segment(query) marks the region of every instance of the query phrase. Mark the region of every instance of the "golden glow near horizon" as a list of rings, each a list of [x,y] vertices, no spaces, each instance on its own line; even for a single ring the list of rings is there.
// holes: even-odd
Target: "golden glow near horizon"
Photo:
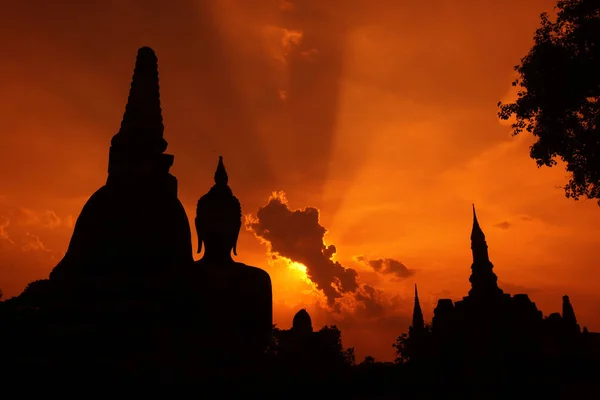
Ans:
[[[343,294],[335,311],[308,278],[309,265],[272,255],[268,246],[245,228],[241,230],[237,260],[267,269],[273,280],[275,324],[286,329],[300,307],[309,310],[316,330],[325,324],[338,324],[346,346],[356,346],[357,356],[393,360],[393,339],[409,327],[414,283],[418,283],[425,319],[429,319],[439,297],[461,298],[469,291],[471,204],[475,202],[501,288],[510,293],[527,292],[545,314],[560,310],[562,295],[569,294],[581,325],[600,331],[597,254],[600,238],[600,210],[595,202],[566,200],[560,187],[567,181],[564,168],[538,169],[528,155],[532,137],[511,137],[507,124],[498,122],[496,102],[515,96],[510,85],[514,77],[512,68],[530,48],[540,13],[554,7],[551,0],[491,2],[435,0],[420,3],[389,0],[326,2],[316,0],[275,2],[269,0],[204,2],[149,0],[142,6],[115,1],[99,9],[90,2],[76,5],[41,3],[34,14],[23,1],[4,11],[0,36],[13,39],[3,49],[5,62],[0,64],[4,134],[0,138],[0,287],[7,297],[18,294],[28,282],[46,277],[67,249],[74,221],[88,197],[105,182],[110,138],[117,132],[127,96],[137,48],[151,45],[158,55],[165,136],[175,160],[172,171],[179,181],[179,196],[189,216],[195,249],[194,215],[196,200],[210,188],[218,155],[223,155],[233,190],[251,221],[275,192],[285,192],[289,210],[317,209],[319,224],[328,230],[323,240],[337,249],[331,259],[357,272],[358,291]],[[397,260],[412,273],[376,271],[373,260]]]

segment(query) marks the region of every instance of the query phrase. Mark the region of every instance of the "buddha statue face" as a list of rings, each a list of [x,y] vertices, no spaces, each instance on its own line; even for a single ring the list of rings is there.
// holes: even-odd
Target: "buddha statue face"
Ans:
[[[242,215],[240,202],[233,194],[227,183],[227,176],[221,156],[219,162],[215,176],[215,184],[198,202],[195,223],[198,236],[198,253],[201,253],[203,242],[206,250],[212,253],[219,253],[225,256],[230,256],[232,249],[235,256],[237,255],[236,246],[241,226]]]

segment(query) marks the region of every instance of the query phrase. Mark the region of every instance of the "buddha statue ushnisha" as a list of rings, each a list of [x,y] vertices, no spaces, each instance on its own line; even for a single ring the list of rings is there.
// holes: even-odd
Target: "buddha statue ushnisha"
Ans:
[[[204,246],[204,253],[201,259],[195,263],[195,268],[204,281],[204,295],[212,298],[207,299],[208,309],[204,314],[208,321],[211,334],[220,338],[218,342],[226,340],[236,342],[239,351],[247,356],[262,354],[269,343],[272,333],[272,290],[270,276],[266,271],[234,261],[231,254],[237,255],[237,242],[242,223],[241,205],[228,185],[228,176],[223,163],[223,158],[219,156],[219,162],[214,177],[215,183],[208,192],[198,200],[195,222],[198,238],[198,254]]]

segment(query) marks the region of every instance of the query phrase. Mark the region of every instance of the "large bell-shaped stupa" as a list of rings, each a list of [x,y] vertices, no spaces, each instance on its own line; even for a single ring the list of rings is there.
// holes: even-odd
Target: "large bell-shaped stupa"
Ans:
[[[76,222],[73,235],[66,254],[50,274],[51,281],[73,281],[118,276],[133,278],[137,276],[167,271],[192,262],[191,235],[189,221],[182,205],[177,197],[177,179],[168,172],[174,161],[174,155],[164,154],[168,144],[163,137],[163,126],[159,91],[157,57],[152,49],[144,47],[139,49],[127,105],[119,132],[112,138],[109,156],[108,177],[106,184],[93,194],[83,208]]]

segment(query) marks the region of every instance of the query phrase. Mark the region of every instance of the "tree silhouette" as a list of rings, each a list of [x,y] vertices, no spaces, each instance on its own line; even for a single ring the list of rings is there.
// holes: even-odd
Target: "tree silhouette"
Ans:
[[[269,344],[268,345],[265,351],[265,354],[269,357],[275,357],[277,354],[279,342],[279,337],[281,330],[276,326],[278,325],[274,324],[272,326],[272,333]]]
[[[499,117],[504,120],[516,118],[511,126],[513,135],[517,135],[525,130],[537,137],[537,142],[530,147],[530,155],[537,163],[538,167],[556,165],[557,158],[564,161],[571,176],[564,188],[566,196],[575,200],[584,197],[600,201],[600,5],[597,0],[562,0],[557,3],[557,18],[553,23],[546,12],[541,15],[541,26],[535,33],[533,47],[515,68],[520,76],[511,84],[519,88],[518,97],[515,103],[505,104],[499,103]]]
[[[317,334],[319,338],[317,341],[318,348],[316,353],[320,355],[320,361],[325,365],[346,365],[350,366],[355,364],[355,356],[353,347],[344,349],[342,342],[342,337],[341,332],[335,324],[330,326],[325,326],[318,331]]]
[[[430,346],[431,334],[432,334],[431,325],[426,324],[423,329],[412,331],[412,327],[410,328],[411,334],[403,333],[397,338],[395,343],[391,345],[396,349],[396,356],[395,363],[403,364],[409,361],[421,358],[422,359],[428,352],[428,347]]]
[[[392,345],[396,350],[396,357],[395,362],[399,364],[404,364],[409,360],[410,356],[410,339],[407,333],[402,333],[396,340],[396,342]]]
[[[352,366],[356,364],[355,350],[354,347],[346,348],[343,352],[344,360],[346,365]]]
[[[375,360],[374,357],[370,356],[365,356],[365,357],[361,364],[364,365],[371,365],[375,364]]]
[[[48,299],[48,297],[51,293],[50,281],[46,279],[42,279],[31,282],[26,286],[24,290],[18,297],[19,303],[26,305],[35,307],[39,307],[43,305]]]

